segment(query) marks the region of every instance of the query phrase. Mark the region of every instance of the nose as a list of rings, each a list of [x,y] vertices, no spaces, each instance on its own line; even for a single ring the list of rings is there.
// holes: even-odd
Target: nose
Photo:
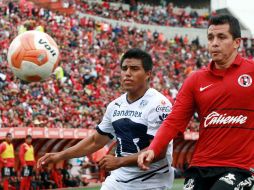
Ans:
[[[125,75],[126,75],[130,76],[131,74],[131,69],[129,68],[127,68],[126,72],[125,70]]]
[[[212,41],[212,45],[213,47],[217,47],[219,42],[217,37],[215,37]]]

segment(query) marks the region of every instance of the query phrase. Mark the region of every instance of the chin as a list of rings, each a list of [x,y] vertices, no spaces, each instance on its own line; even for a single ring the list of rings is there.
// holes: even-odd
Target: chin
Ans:
[[[124,90],[128,93],[132,93],[136,91],[136,89],[130,88],[124,88]]]
[[[122,86],[124,90],[129,90],[133,89],[133,86],[129,85],[124,85]]]
[[[129,92],[133,92],[134,90],[131,88],[125,88],[125,91],[129,93]]]
[[[212,60],[212,61],[217,62],[221,62],[221,59],[217,57],[213,57]]]

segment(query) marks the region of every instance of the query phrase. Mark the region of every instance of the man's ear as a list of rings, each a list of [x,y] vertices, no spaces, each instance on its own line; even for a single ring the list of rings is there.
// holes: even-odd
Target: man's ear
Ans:
[[[234,48],[237,49],[240,47],[241,42],[241,38],[237,38],[235,39],[234,40]]]
[[[148,71],[146,72],[147,76],[147,77],[148,82],[151,78],[152,72],[150,71]]]

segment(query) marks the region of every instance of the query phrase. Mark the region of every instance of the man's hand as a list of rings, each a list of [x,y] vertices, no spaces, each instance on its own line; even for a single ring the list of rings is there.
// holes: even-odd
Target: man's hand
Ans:
[[[105,156],[100,160],[99,165],[100,168],[105,170],[107,171],[111,171],[121,167],[121,158],[118,158],[112,155],[107,155]]]
[[[60,155],[59,157],[59,153],[47,153],[39,159],[37,163],[37,168],[39,168],[50,163],[54,163],[61,160]]]
[[[154,151],[152,150],[147,150],[143,152],[138,156],[138,162],[137,160],[139,168],[143,170],[148,170],[149,168],[150,163],[154,160],[155,154],[154,156]]]

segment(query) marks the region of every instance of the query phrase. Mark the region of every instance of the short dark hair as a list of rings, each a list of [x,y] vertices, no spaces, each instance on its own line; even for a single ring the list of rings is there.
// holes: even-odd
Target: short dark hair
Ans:
[[[141,60],[142,64],[143,67],[145,71],[151,71],[153,67],[153,62],[151,56],[146,52],[138,48],[135,48],[131,49],[124,53],[125,54],[121,57],[120,64],[121,68],[122,66],[122,65],[125,59],[130,59],[132,58]]]
[[[229,31],[230,33],[233,37],[233,39],[240,38],[241,38],[241,32],[240,25],[238,19],[237,19],[234,17],[230,15],[222,14],[218,14],[220,15],[212,16],[209,21],[208,27],[208,29],[210,25],[216,25],[229,24]]]
[[[32,136],[28,134],[29,135],[26,135],[25,139],[32,138]]]

